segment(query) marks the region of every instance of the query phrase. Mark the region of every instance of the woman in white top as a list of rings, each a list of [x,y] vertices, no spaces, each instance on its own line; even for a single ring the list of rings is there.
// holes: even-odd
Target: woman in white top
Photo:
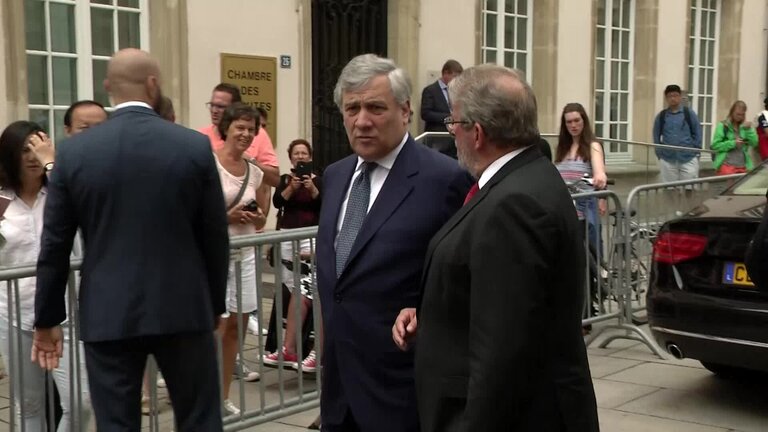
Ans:
[[[4,195],[11,199],[0,223],[0,232],[6,243],[0,250],[0,267],[13,266],[23,264],[36,264],[39,253],[47,190],[45,186],[47,180],[44,167],[30,148],[30,142],[45,142],[49,148],[48,138],[37,124],[26,121],[17,121],[8,126],[0,136],[0,182]],[[22,419],[27,431],[45,431],[45,371],[30,361],[33,336],[34,306],[36,278],[31,277],[18,280],[18,303],[19,317],[10,314],[11,308],[16,309],[13,299],[9,302],[6,284],[0,290],[0,349],[9,371],[16,384],[16,398],[20,403]],[[77,377],[70,364],[70,350],[73,342],[67,337],[69,332],[65,327],[65,339],[63,349],[63,359],[59,368],[53,371],[53,379],[59,391],[63,414],[57,432],[69,431],[75,401],[70,400],[70,384]],[[83,353],[80,349],[81,368],[79,373],[82,401],[80,414],[77,418],[80,424],[80,430],[86,430],[90,414],[90,404]],[[13,344],[17,351],[10,353],[9,338],[12,332],[19,339]]]
[[[258,130],[259,114],[250,106],[236,102],[225,111],[218,127],[224,142],[223,147],[214,152],[228,213],[229,232],[230,236],[254,234],[266,224],[266,217],[255,203],[256,194],[263,177],[263,172],[253,164],[248,162],[244,155]],[[228,398],[238,347],[238,320],[242,328],[242,334],[245,335],[250,313],[256,310],[258,305],[257,282],[255,276],[255,254],[252,247],[231,252],[226,304],[229,312],[223,316],[219,328],[222,340],[222,362],[224,407],[229,414],[237,415],[240,411]],[[241,296],[241,304],[238,310],[236,262],[240,262]]]

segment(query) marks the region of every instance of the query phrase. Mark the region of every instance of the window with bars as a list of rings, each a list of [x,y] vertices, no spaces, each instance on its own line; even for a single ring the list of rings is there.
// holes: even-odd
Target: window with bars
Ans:
[[[482,13],[483,29],[483,34],[481,50],[483,63],[493,63],[521,70],[527,77],[531,77],[531,63],[530,58],[532,38],[532,28],[531,21],[533,4],[533,0],[484,0]]]
[[[55,140],[64,136],[63,123],[64,113],[70,104],[80,99],[93,99],[108,107],[109,99],[103,87],[108,59],[117,50],[129,47],[147,49],[147,0],[24,0],[29,114],[30,120],[39,123]]]
[[[630,140],[630,127],[632,92],[633,43],[634,39],[634,0],[598,0],[596,39],[595,82],[595,99],[594,120],[596,137],[625,140]],[[606,157],[616,160],[630,158],[628,144],[605,141]]]
[[[713,125],[717,123],[715,99],[717,92],[717,69],[719,21],[720,0],[691,0],[689,36],[688,87],[687,93],[689,106],[697,113],[702,126],[702,144],[704,148],[709,148],[713,133]]]

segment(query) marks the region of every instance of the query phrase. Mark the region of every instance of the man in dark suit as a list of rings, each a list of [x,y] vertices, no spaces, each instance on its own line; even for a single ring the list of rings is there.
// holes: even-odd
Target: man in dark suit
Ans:
[[[223,314],[228,262],[228,234],[222,190],[208,140],[203,135],[161,119],[153,110],[161,96],[158,63],[140,50],[128,49],[118,52],[109,63],[105,86],[116,106],[110,120],[60,143],[49,185],[41,250],[38,261],[35,329],[32,358],[46,368],[56,368],[61,351],[62,336],[59,324],[66,319],[65,291],[69,273],[70,252],[77,229],[82,229],[84,252],[79,300],[80,335],[84,343],[92,400],[98,431],[140,430],[141,424],[140,404],[142,377],[148,353],[155,357],[167,383],[174,410],[177,431],[222,430],[220,397],[213,331],[218,315]]]
[[[433,83],[425,87],[422,92],[421,105],[421,117],[425,124],[424,132],[448,132],[443,123],[444,119],[450,115],[450,111],[448,91],[448,85],[450,81],[460,74],[463,69],[460,63],[455,60],[448,60],[443,66],[441,73],[441,77]],[[456,149],[453,140],[450,136],[441,137],[426,137],[424,142],[429,147],[434,149],[455,159],[456,157]]]
[[[423,281],[423,297],[416,322],[411,309],[402,312],[393,329],[393,339],[403,349],[416,330],[416,377],[418,405],[422,432],[469,431],[593,432],[598,430],[596,404],[580,324],[584,295],[580,284],[584,277],[585,258],[573,203],[555,167],[539,152],[535,96],[528,84],[513,71],[493,64],[469,68],[451,84],[452,118],[449,128],[456,139],[459,162],[479,180],[465,204],[430,241]]]
[[[342,71],[334,92],[354,154],[329,166],[324,173],[323,205],[321,210],[317,243],[317,273],[324,325],[323,382],[321,401],[323,431],[418,431],[413,370],[413,354],[399,351],[391,342],[391,324],[402,308],[416,306],[426,250],[430,238],[461,205],[472,180],[453,160],[416,143],[407,133],[410,115],[410,83],[405,73],[390,60],[367,54],[352,59]]]

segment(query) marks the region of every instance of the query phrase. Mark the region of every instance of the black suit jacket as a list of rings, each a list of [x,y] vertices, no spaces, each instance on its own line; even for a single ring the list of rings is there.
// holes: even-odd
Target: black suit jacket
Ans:
[[[471,183],[469,175],[458,166],[457,162],[418,144],[409,137],[394,163],[356,238],[343,273],[337,279],[335,267],[335,242],[339,214],[358,160],[354,154],[329,166],[324,173],[324,186],[317,241],[317,275],[324,325],[323,380],[321,405],[324,426],[340,425],[349,409],[363,432],[387,431],[410,432],[418,430],[418,421],[413,373],[413,353],[399,351],[391,339],[391,328],[401,308],[416,307],[420,294],[420,283],[427,246],[431,237],[460,207]]]
[[[82,341],[91,342],[116,340],[142,336],[213,330],[214,316],[223,313],[228,265],[228,239],[225,206],[219,178],[208,140],[204,135],[161,119],[153,110],[143,107],[126,107],[116,111],[107,122],[64,141],[58,146],[56,164],[50,179],[39,260],[35,306],[37,327],[48,328],[61,323],[66,317],[64,297],[73,239],[78,228],[82,231],[84,254],[79,298]]]
[[[421,103],[421,117],[425,124],[425,131],[444,132],[448,132],[443,122],[446,117],[450,115],[450,109],[443,92],[439,85],[439,81],[434,82],[423,89]]]
[[[534,146],[513,158],[435,235],[429,246],[423,284],[423,299],[419,312],[416,364],[417,395],[422,432],[469,431],[593,432],[598,430],[596,404],[581,329],[581,311],[584,300],[582,286],[585,258],[573,203],[557,170]]]

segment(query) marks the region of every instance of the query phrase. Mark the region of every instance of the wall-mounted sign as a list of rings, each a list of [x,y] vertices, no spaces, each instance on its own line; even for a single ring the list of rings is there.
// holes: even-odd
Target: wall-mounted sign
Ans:
[[[291,69],[291,56],[287,55],[281,55],[280,58],[280,64],[281,68]]]
[[[272,140],[273,146],[277,146],[278,139],[276,127],[277,123],[277,81],[276,77],[277,61],[276,57],[268,57],[221,53],[221,81],[235,85],[239,88],[244,102],[254,107],[262,107],[267,111],[268,117],[267,130]]]

